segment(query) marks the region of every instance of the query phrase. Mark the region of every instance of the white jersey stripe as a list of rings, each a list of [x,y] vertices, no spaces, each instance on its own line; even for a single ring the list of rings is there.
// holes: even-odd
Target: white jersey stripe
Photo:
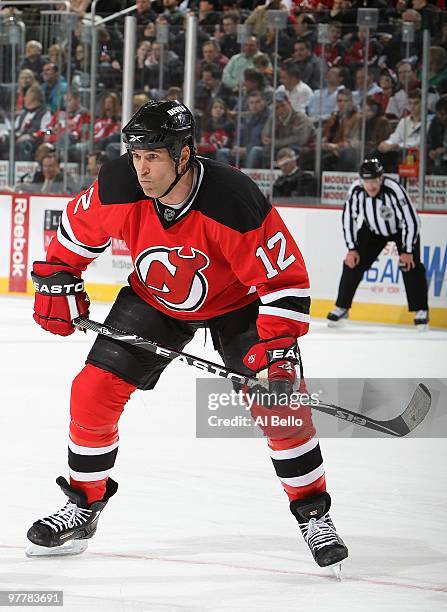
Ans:
[[[303,322],[310,322],[310,315],[305,314],[298,312],[282,308],[277,307],[265,306],[259,306],[259,315],[277,316],[295,320]]]
[[[268,304],[282,298],[287,297],[310,297],[310,288],[297,288],[293,289],[284,289],[275,291],[265,295],[260,296],[261,302],[264,304]]]
[[[308,452],[314,449],[319,443],[318,438],[314,437],[307,442],[299,446],[293,448],[281,450],[274,450],[269,448],[271,458],[277,460],[283,460],[296,458],[303,455]]]
[[[74,479],[81,482],[89,482],[98,481],[103,479],[109,476],[111,469],[97,472],[78,472],[73,470],[69,467],[69,475]]]
[[[323,464],[317,468],[306,474],[301,476],[289,478],[280,478],[281,482],[287,485],[296,487],[305,486],[310,484],[314,482],[319,478],[324,475],[325,472]]]
[[[110,452],[116,449],[119,445],[119,441],[116,442],[108,446],[100,447],[88,447],[82,446],[75,444],[70,438],[68,444],[71,451],[74,453],[86,456],[102,455]]]

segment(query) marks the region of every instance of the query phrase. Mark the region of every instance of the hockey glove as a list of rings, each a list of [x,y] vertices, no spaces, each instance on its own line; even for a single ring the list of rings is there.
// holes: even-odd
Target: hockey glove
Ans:
[[[293,388],[296,381],[296,365],[300,365],[300,374],[302,379],[302,373],[300,353],[296,339],[290,336],[285,336],[259,342],[252,346],[243,359],[244,365],[256,373],[268,367],[268,372],[269,392],[273,394],[286,394],[290,397],[293,392]]]
[[[43,262],[35,261],[31,275],[36,292],[33,318],[42,328],[54,334],[65,336],[72,334],[75,330],[71,322],[74,318],[88,314],[89,308],[89,299],[84,289],[84,282],[81,278],[79,270],[63,263]]]

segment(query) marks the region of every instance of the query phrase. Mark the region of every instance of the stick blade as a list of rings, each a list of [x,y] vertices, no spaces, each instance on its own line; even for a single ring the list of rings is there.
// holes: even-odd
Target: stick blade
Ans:
[[[428,389],[424,384],[420,383],[417,387],[406,409],[401,417],[408,429],[408,433],[414,429],[423,421],[430,409],[431,405],[431,395]]]

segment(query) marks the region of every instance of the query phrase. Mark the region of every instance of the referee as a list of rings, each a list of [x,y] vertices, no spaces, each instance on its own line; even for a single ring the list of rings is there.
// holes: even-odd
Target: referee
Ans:
[[[418,329],[426,329],[428,324],[428,310],[427,285],[424,266],[420,260],[419,217],[404,188],[395,180],[383,176],[384,170],[379,159],[366,159],[360,167],[360,178],[352,184],[345,203],[342,217],[344,236],[348,251],[344,261],[336,305],[327,316],[329,326],[334,326],[342,319],[347,318],[356,291],[365,271],[369,269],[389,241],[395,242],[399,253],[399,266],[402,271],[409,311],[416,312],[414,322]]]

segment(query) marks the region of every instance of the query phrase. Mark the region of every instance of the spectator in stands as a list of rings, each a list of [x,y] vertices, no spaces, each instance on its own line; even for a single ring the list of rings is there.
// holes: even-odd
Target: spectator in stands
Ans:
[[[335,112],[336,108],[337,92],[343,87],[344,75],[344,69],[340,67],[332,67],[328,70],[325,81],[326,86],[322,91],[322,108],[321,117],[324,121],[329,118],[331,114]],[[319,89],[314,92],[308,108],[308,113],[314,122],[317,122],[320,115],[320,91]]]
[[[44,95],[41,88],[36,85],[29,88],[25,95],[23,109],[18,113],[15,124],[16,148],[16,159],[22,161],[29,161],[33,160],[35,150],[39,143],[38,134],[45,130],[51,118],[51,114],[45,104]]]
[[[287,60],[287,62],[295,63],[300,70],[301,78],[312,90],[320,88],[321,76],[321,72],[322,68],[324,76],[327,71],[327,64],[320,59],[313,55],[312,48],[309,42],[303,41],[297,41],[294,45],[294,51],[292,57]]]
[[[64,176],[61,170],[58,157],[56,153],[48,153],[43,156],[41,162],[43,182],[36,185],[36,191],[40,193],[55,194],[63,194],[61,193],[73,194],[77,193],[78,187],[72,176],[68,173],[66,173],[66,188],[64,188]]]
[[[181,28],[183,24],[184,18],[184,13],[179,10],[178,4],[179,4],[178,0],[163,0],[163,4],[164,10],[163,14],[168,20],[170,25],[174,28]]]
[[[36,79],[42,82],[42,73],[44,65],[48,61],[46,57],[42,55],[42,45],[39,41],[35,40],[29,40],[25,46],[25,56],[20,69],[29,69],[33,72]]]
[[[281,84],[276,91],[285,91],[287,94],[293,109],[300,112],[305,113],[313,95],[312,89],[305,83],[301,79],[300,71],[296,64],[286,62],[280,70],[279,79]]]
[[[236,91],[239,83],[243,80],[244,71],[248,68],[253,68],[254,66],[253,62],[255,58],[259,53],[258,42],[254,36],[249,36],[242,45],[242,52],[233,56],[225,67],[222,78],[224,84]]]
[[[422,31],[421,27],[422,21],[421,16],[416,10],[410,9],[404,11],[401,22],[398,22],[397,26],[392,34],[392,38],[385,46],[383,50],[383,62],[381,59],[381,65],[384,63],[386,67],[395,70],[398,63],[402,58],[421,58],[422,56]],[[413,23],[415,27],[415,31],[414,42],[408,44],[402,40],[402,22],[409,22]],[[408,57],[407,56],[407,48],[408,50]]]
[[[273,188],[273,197],[309,197],[316,196],[317,190],[316,180],[312,172],[306,171],[301,171],[298,165],[298,157],[294,150],[287,147],[284,147],[277,152],[277,164],[281,170],[282,174],[275,182]]]
[[[162,97],[165,90],[171,86],[182,86],[184,75],[184,66],[175,53],[159,43],[154,41],[151,51],[148,56],[145,63],[145,83],[146,81],[145,91],[155,98],[158,99]],[[163,69],[162,90],[159,90],[159,76],[161,68],[161,55],[163,51]]]
[[[408,95],[408,107],[410,114],[400,120],[394,132],[385,140],[379,144],[378,149],[381,155],[385,171],[390,172],[396,171],[398,163],[401,157],[400,153],[404,149],[414,148],[419,150],[420,144],[421,118],[421,93],[420,89],[413,89]]]
[[[210,40],[205,42],[202,46],[202,58],[197,62],[196,75],[197,79],[201,79],[202,75],[203,66],[205,65],[214,64],[219,67],[222,72],[228,62],[228,57],[224,56],[221,52],[220,47],[218,42],[214,40]]]
[[[29,69],[25,68],[20,71],[18,78],[18,85],[16,93],[16,112],[22,109],[24,104],[24,100],[26,92],[31,86],[39,85],[39,84],[33,72]]]
[[[79,43],[75,48],[74,60],[72,66],[72,85],[78,88],[86,88],[90,87],[90,59],[89,48]]]
[[[95,152],[88,154],[87,161],[86,170],[86,174],[81,182],[81,191],[89,188],[97,178],[101,167],[108,159],[104,153],[100,151],[95,151]]]
[[[223,34],[218,35],[218,39],[221,49],[222,54],[228,58],[240,52],[240,45],[237,41],[237,25],[239,24],[240,20],[238,13],[233,11],[224,13],[222,23]]]
[[[313,49],[317,42],[317,33],[316,22],[314,16],[309,12],[304,12],[297,15],[296,22],[293,26],[296,35],[296,39],[305,42],[309,43],[312,49]]]
[[[362,109],[364,96],[365,76],[365,71],[363,67],[359,67],[355,72],[355,83],[356,89],[353,93],[353,97],[354,105],[360,110]],[[369,67],[367,72],[366,87],[367,85],[366,96],[375,97],[378,101],[380,100],[382,91],[377,82],[378,76],[377,68],[373,67]]]
[[[137,24],[138,31],[140,32],[140,39],[142,30],[148,23],[155,22],[157,15],[152,8],[152,4],[151,0],[135,0],[136,9],[135,13]]]
[[[114,144],[120,140],[120,131],[121,109],[119,97],[115,92],[108,92],[103,95],[100,105],[99,116],[95,118],[94,127],[94,145],[96,149],[104,151],[109,144]],[[88,152],[89,142],[79,142],[72,147],[71,152],[72,159],[76,161],[81,161]]]
[[[366,39],[368,35],[368,26],[359,26],[356,37],[345,53],[342,60],[344,65],[354,68],[364,65],[365,57],[365,51]],[[367,59],[368,66],[372,66],[376,65],[381,51],[382,47],[376,38],[375,38],[371,32],[370,38]]]
[[[356,111],[354,107],[352,92],[346,88],[342,88],[337,93],[337,109],[326,122],[323,128],[322,159],[322,167],[326,170],[352,171],[358,166],[357,159],[361,127],[361,114]]]
[[[416,71],[410,61],[406,60],[402,60],[397,65],[397,70],[399,85],[399,89],[390,100],[386,109],[386,115],[400,118],[407,114],[408,102],[408,93],[413,91],[419,89],[421,84],[417,77]],[[434,92],[429,92],[427,101],[429,110],[433,111],[439,95]]]
[[[59,44],[54,44],[49,47],[47,52],[48,62],[57,65],[61,74],[63,74],[66,72],[67,62],[67,57],[65,48]]]
[[[238,138],[236,133],[235,143],[232,149],[224,148],[217,151],[217,159],[222,162],[235,164],[237,159],[239,159],[239,166],[250,168],[260,168],[262,165],[262,153],[263,149],[262,132],[265,125],[270,115],[270,111],[266,100],[259,91],[252,91],[248,96],[248,112],[246,116],[242,117],[240,133]]]
[[[218,150],[223,148],[232,149],[235,132],[235,125],[233,120],[229,117],[227,106],[223,100],[216,98],[212,104],[210,113],[204,117],[201,139],[197,146],[198,153],[212,159],[216,159],[216,154]]]
[[[4,109],[0,107],[0,159],[3,160],[8,158],[9,148],[9,136],[11,127],[10,122]]]
[[[332,7],[329,13],[324,19],[329,23],[336,21],[342,24],[342,37],[344,38],[352,36],[356,29],[357,11],[352,8],[352,2],[349,0],[333,0]]]
[[[142,40],[139,44],[136,51],[135,72],[135,84],[136,90],[143,91],[145,87],[146,83],[146,76],[145,74],[146,62],[150,54],[152,45],[150,41],[146,40]]]
[[[429,68],[428,72],[429,80],[429,86],[436,89],[441,95],[447,91],[447,52],[444,48],[437,46],[431,46],[429,52]]]
[[[435,46],[439,46],[443,48],[447,51],[447,21],[445,11],[442,17],[441,29],[439,35],[432,41]]]
[[[259,38],[265,34],[267,30],[267,12],[270,10],[282,10],[286,12],[288,11],[287,6],[280,1],[282,0],[270,0],[270,2],[267,1],[265,4],[256,6],[245,22],[249,26],[250,30],[254,37]]]
[[[38,137],[42,138],[44,142],[48,142],[54,145],[57,152],[63,150],[68,138],[68,145],[69,161],[72,161],[71,156],[71,152],[73,145],[88,139],[90,120],[89,112],[81,106],[81,100],[79,91],[75,88],[71,88],[65,95],[65,110],[60,110],[55,112],[45,130],[38,133]]]
[[[412,8],[420,14],[422,23],[421,24],[422,30],[429,29],[432,36],[436,36],[439,33],[441,20],[441,13],[438,8],[428,2],[428,0],[412,0]]]
[[[273,68],[269,58],[266,54],[261,52],[254,58],[253,63],[255,69],[263,74],[266,82],[271,84],[273,81]]]
[[[276,116],[274,146],[274,156],[280,148],[287,147],[293,148],[298,154],[302,150],[306,150],[314,143],[315,133],[313,125],[310,119],[303,113],[293,110],[289,97],[285,91],[275,92],[275,110]],[[267,120],[264,127],[262,137],[264,146],[262,151],[263,157],[263,167],[269,166],[271,147],[273,143],[272,134],[272,126],[273,128],[272,115]]]
[[[390,136],[392,129],[389,121],[383,114],[383,110],[380,101],[369,95],[366,100],[365,147],[365,158],[371,158],[376,156],[377,149],[380,143],[385,140]]]
[[[42,90],[44,94],[45,102],[53,113],[58,109],[63,107],[63,97],[68,88],[67,82],[63,76],[59,74],[57,65],[52,63],[46,63],[43,68],[42,74],[43,78]]]
[[[202,71],[202,79],[198,82],[196,90],[196,107],[200,110],[205,113],[211,108],[212,102],[215,98],[219,98],[223,100],[230,109],[236,104],[237,100],[232,90],[222,82],[222,72],[218,66],[214,64],[204,64]]]
[[[272,27],[268,26],[265,34],[260,37],[259,43],[261,51],[271,57],[274,57],[275,51],[275,47],[276,29]],[[279,30],[278,35],[278,59],[280,60],[290,57],[293,49],[293,44],[292,40],[287,33],[286,30]]]
[[[382,91],[380,98],[380,102],[383,112],[386,113],[390,100],[394,96],[396,88],[396,83],[393,77],[390,72],[385,70],[382,73],[379,80],[379,85]],[[388,115],[388,119],[397,119],[396,115]]]
[[[267,101],[269,105],[273,102],[273,87],[267,84],[263,74],[259,71],[253,68],[249,68],[244,71],[244,79],[240,99],[239,98],[233,109],[234,113],[238,111],[240,102],[241,111],[244,113],[248,110],[248,96],[253,91],[260,91],[262,95]]]
[[[218,0],[199,0],[199,7],[198,22],[203,31],[212,36],[216,30],[219,31],[221,22],[221,16],[217,11],[219,7],[219,3]]]
[[[329,67],[336,66],[341,63],[346,49],[346,45],[342,40],[342,24],[339,22],[332,22],[328,27],[328,35],[329,43],[324,45],[324,59]],[[321,57],[323,44],[319,43],[315,47],[314,52],[317,57]]]
[[[430,125],[427,136],[427,151],[428,157],[427,170],[429,174],[447,175],[447,96],[443,96],[436,102],[436,115],[433,119]]]

